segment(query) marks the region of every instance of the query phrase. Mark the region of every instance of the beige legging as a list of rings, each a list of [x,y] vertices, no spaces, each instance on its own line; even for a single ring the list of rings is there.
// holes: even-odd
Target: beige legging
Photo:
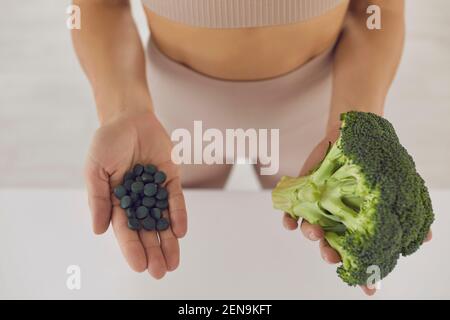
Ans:
[[[147,51],[147,75],[154,106],[158,117],[169,133],[178,128],[185,128],[193,134],[194,121],[203,120],[203,129],[216,128],[220,130],[241,128],[270,129],[279,129],[279,172],[274,175],[259,175],[259,164],[254,165],[261,184],[264,188],[272,188],[282,175],[297,175],[303,163],[315,145],[323,138],[330,104],[332,80],[332,50],[330,49],[289,74],[272,79],[259,81],[243,81],[237,82],[214,79],[198,73],[170,59],[160,52],[156,45],[150,39]],[[183,186],[213,188],[223,187],[231,170],[231,165],[186,164],[181,166]]]

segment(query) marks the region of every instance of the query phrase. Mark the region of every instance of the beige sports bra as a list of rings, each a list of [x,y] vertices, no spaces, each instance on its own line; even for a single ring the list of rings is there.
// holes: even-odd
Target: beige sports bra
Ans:
[[[321,15],[337,6],[343,0],[142,0],[144,5],[156,14],[167,18],[173,21],[197,27],[214,28],[232,28],[255,27],[281,25],[304,21]]]

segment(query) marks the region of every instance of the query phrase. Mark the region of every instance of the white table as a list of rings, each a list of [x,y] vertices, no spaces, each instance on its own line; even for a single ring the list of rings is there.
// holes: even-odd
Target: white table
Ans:
[[[79,299],[83,298],[192,299],[210,298],[259,299],[365,298],[359,289],[347,287],[335,274],[335,267],[325,264],[320,257],[317,244],[304,240],[298,232],[287,232],[280,225],[281,214],[271,209],[270,192],[187,191],[186,195],[189,211],[189,234],[181,242],[182,255],[181,264],[178,270],[169,274],[162,280],[153,280],[147,273],[137,274],[129,269],[122,257],[111,230],[105,236],[94,236],[90,229],[90,220],[83,190],[17,190],[0,190],[0,298],[42,298]],[[434,239],[413,256],[401,259],[395,271],[383,281],[381,290],[374,298],[450,298],[450,233],[448,229],[450,218],[448,211],[450,203],[450,191],[435,191],[431,193],[438,219],[433,227]],[[66,270],[69,265],[78,265],[81,269],[81,290],[69,290],[66,285]]]

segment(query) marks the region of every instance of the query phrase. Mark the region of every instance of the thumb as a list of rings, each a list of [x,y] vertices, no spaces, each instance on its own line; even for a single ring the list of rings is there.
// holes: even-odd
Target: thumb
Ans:
[[[95,234],[102,234],[108,229],[111,217],[111,211],[112,207],[111,200],[111,194],[109,182],[109,176],[102,166],[89,155],[85,167],[85,177],[88,196],[88,201],[92,217],[93,230]]]

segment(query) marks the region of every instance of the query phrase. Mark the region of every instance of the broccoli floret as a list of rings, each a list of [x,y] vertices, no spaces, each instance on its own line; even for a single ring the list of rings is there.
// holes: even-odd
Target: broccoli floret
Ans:
[[[368,267],[375,265],[379,267],[381,279],[393,270],[400,255],[406,256],[416,251],[422,243],[434,219],[430,197],[423,180],[417,172],[412,158],[400,143],[393,127],[386,119],[371,113],[352,111],[341,115],[340,137],[329,149],[321,163],[307,176],[294,178],[290,177],[283,177],[272,192],[272,199],[275,208],[287,212],[294,218],[304,218],[309,222],[324,227],[326,240],[341,255],[342,263],[337,270],[340,277],[350,285],[366,284],[368,276]]]

